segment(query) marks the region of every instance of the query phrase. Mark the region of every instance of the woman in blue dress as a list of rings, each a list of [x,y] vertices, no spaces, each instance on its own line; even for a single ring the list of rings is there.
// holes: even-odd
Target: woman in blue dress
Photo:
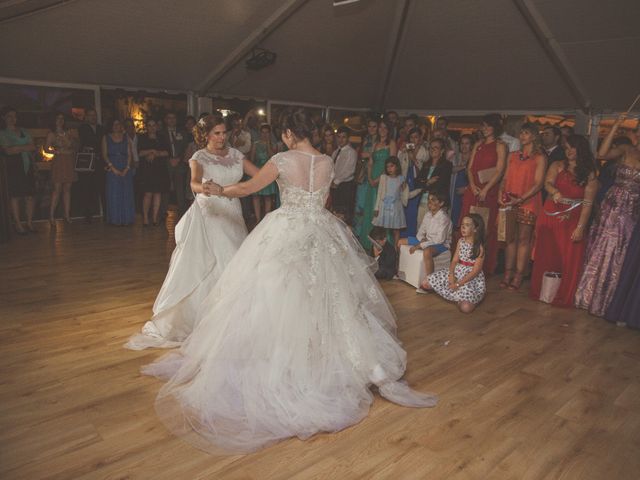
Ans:
[[[108,169],[106,177],[106,221],[111,224],[118,225],[132,225],[135,221],[135,210],[133,186],[133,174],[131,170],[132,162],[132,153],[129,142],[124,133],[124,126],[118,119],[114,119],[110,131],[102,140],[102,154]]]

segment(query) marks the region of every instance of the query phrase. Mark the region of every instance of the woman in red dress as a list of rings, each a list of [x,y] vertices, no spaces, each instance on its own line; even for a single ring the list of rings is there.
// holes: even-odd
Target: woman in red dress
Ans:
[[[498,198],[498,184],[506,168],[507,146],[496,138],[502,133],[501,119],[498,114],[488,114],[483,117],[481,129],[484,139],[475,145],[467,169],[469,184],[464,194],[462,211],[460,219],[468,215],[472,206],[488,207],[489,211],[489,216],[486,228],[486,251],[483,271],[487,274],[491,274],[495,270],[497,255],[497,228]]]
[[[533,299],[539,299],[544,272],[561,272],[561,283],[552,304],[559,306],[572,307],[576,290],[580,277],[586,245],[585,236],[586,227],[591,213],[593,200],[597,192],[598,184],[595,174],[595,162],[587,140],[580,135],[572,135],[567,138],[565,147],[566,159],[554,162],[549,168],[545,181],[545,188],[549,195],[543,207],[545,213],[540,216],[536,228],[535,258],[531,280],[530,294]],[[581,205],[563,214],[548,215],[568,210],[577,201],[584,201]]]
[[[542,209],[541,189],[543,185],[547,163],[546,156],[542,152],[540,147],[538,127],[531,123],[525,123],[521,128],[519,138],[522,149],[512,152],[509,156],[506,172],[500,186],[498,201],[501,206],[514,208],[516,215],[515,234],[507,243],[505,253],[505,267],[504,278],[499,286],[513,290],[518,290],[522,283],[524,273],[529,263],[531,250],[532,236],[536,223]]]

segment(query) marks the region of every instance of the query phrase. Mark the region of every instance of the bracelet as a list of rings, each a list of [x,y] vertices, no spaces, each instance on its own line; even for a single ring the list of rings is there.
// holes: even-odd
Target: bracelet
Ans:
[[[584,228],[585,225],[583,224],[577,224],[576,228]]]

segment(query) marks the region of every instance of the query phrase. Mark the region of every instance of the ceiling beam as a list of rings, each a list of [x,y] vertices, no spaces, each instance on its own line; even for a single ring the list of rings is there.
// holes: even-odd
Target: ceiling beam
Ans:
[[[71,3],[78,0],[61,0],[56,2],[29,10],[4,18],[0,18],[0,25],[16,20],[22,19],[32,15],[42,13]],[[29,0],[15,0],[8,2],[4,2],[0,7],[0,16],[3,8],[6,8],[19,5],[23,3],[29,3]]]
[[[207,94],[212,88],[224,75],[249,54],[252,50],[256,46],[267,37],[303,5],[309,0],[287,0],[253,32],[234,49],[206,78],[201,84],[197,90],[202,94]]]
[[[388,42],[383,62],[383,76],[378,91],[376,108],[380,111],[384,110],[388,91],[391,82],[400,45],[404,34],[406,21],[410,4],[410,0],[401,0],[396,11],[393,21],[390,27],[389,44]]]
[[[592,103],[590,98],[580,79],[572,67],[564,51],[546,23],[543,17],[534,4],[532,0],[512,0],[522,15],[533,32],[549,58],[561,76],[578,103],[579,107],[586,113],[590,110]]]

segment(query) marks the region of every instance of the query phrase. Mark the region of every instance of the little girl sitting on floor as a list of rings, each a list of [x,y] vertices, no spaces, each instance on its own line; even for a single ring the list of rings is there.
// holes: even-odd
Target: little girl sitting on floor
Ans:
[[[486,292],[485,278],[482,270],[484,259],[484,223],[482,217],[477,214],[469,214],[462,219],[461,226],[461,233],[462,237],[458,242],[454,256],[448,270],[440,270],[426,277],[421,287],[426,290],[432,289],[447,300],[456,302],[460,310],[465,313],[471,313],[483,298]]]

